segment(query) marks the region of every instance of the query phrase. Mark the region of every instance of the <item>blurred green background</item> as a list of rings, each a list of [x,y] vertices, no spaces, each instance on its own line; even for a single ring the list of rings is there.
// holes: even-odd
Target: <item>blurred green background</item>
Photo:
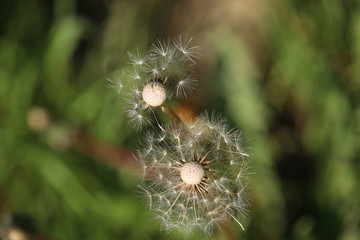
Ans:
[[[159,222],[153,221],[137,188],[139,181],[126,149],[134,150],[142,136],[127,123],[124,114],[122,97],[105,87],[104,77],[109,71],[123,67],[127,60],[127,51],[139,48],[147,49],[155,40],[183,36],[192,36],[201,49],[195,70],[199,83],[196,94],[192,98],[178,103],[179,109],[196,113],[215,110],[229,119],[233,126],[243,131],[254,167],[252,176],[256,182],[251,186],[252,207],[246,219],[241,219],[247,231],[243,232],[234,224],[235,233],[238,239],[325,239],[360,240],[360,2],[355,0],[299,0],[295,1],[279,0],[268,1],[258,0],[176,0],[172,1],[160,0],[134,1],[127,0],[15,0],[0,2],[0,215],[3,220],[13,213],[24,214],[33,218],[40,233],[53,240],[86,239],[184,239],[179,232],[161,233]],[[207,239],[200,234],[196,233],[188,239]],[[216,234],[208,239],[220,239]]]

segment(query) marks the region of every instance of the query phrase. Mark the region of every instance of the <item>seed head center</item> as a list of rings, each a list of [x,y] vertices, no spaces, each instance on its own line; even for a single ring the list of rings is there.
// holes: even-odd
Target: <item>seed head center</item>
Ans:
[[[188,162],[183,165],[180,171],[182,181],[188,184],[194,185],[199,184],[204,176],[204,171],[203,167],[199,164],[194,162]]]
[[[166,97],[166,90],[164,86],[160,83],[154,82],[156,83],[152,82],[145,85],[142,91],[142,97],[146,104],[153,107],[159,106],[165,101]]]

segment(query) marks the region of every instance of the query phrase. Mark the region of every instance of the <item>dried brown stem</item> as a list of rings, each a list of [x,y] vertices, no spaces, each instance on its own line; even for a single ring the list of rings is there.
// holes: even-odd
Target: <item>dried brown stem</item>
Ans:
[[[164,113],[168,115],[168,117],[177,123],[181,123],[182,122],[181,118],[169,107],[163,106],[161,108]]]
[[[233,227],[231,223],[224,223],[219,226],[219,239],[222,240],[237,240],[239,239],[235,232]]]
[[[135,153],[129,150],[120,148],[90,136],[83,132],[77,132],[72,142],[72,148],[75,150],[90,156],[101,161],[116,167],[136,174],[140,174],[141,168],[138,162],[135,157]]]

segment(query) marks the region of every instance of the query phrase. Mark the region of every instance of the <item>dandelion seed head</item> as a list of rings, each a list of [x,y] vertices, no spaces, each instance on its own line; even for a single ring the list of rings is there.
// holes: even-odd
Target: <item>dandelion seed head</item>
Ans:
[[[128,84],[142,90],[142,97],[133,97],[133,101],[145,101],[148,109],[152,109],[161,106],[167,100],[173,98],[185,98],[193,94],[197,81],[193,76],[193,68],[195,60],[198,55],[198,48],[192,44],[192,39],[184,38],[177,38],[179,39],[158,40],[151,46],[149,51],[146,52],[138,50],[128,53],[129,63],[120,71],[111,73],[106,77],[108,86],[115,89],[119,92],[123,89],[127,89]],[[135,127],[140,128],[144,126],[149,121],[142,121],[140,116],[147,118],[155,118],[151,111],[144,111],[138,116],[138,120],[134,119],[135,114],[131,114],[130,123],[137,123]],[[154,84],[158,90],[156,92],[147,84]],[[127,96],[131,94],[139,94],[135,92],[129,92],[121,91]]]
[[[142,98],[145,102],[147,104],[150,106],[154,107],[159,106],[164,103],[164,102],[166,98],[166,90],[162,84],[158,83],[149,83],[145,85],[142,91]]]
[[[149,208],[156,213],[158,218],[162,223],[163,228],[168,230],[177,229],[185,233],[191,232],[195,228],[200,228],[208,235],[216,225],[233,219],[242,226],[236,217],[245,215],[248,205],[248,195],[244,194],[246,190],[247,171],[249,167],[249,163],[243,154],[245,150],[235,143],[237,138],[241,136],[238,131],[230,129],[227,124],[222,118],[206,114],[198,117],[196,121],[189,125],[183,123],[167,126],[159,133],[149,131],[149,140],[145,141],[139,158],[147,167],[145,171],[145,180],[142,187],[146,190],[145,194],[151,193],[153,205]],[[155,205],[153,199],[160,194],[161,198],[157,200]]]
[[[204,176],[204,171],[201,165],[198,164],[193,162],[187,162],[189,163],[185,163],[181,168],[180,172],[182,181],[187,184],[194,185],[195,185],[199,184]]]

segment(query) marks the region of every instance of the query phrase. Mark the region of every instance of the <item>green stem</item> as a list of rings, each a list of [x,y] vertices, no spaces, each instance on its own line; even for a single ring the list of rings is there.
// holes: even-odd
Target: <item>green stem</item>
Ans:
[[[183,121],[180,118],[170,107],[162,106],[161,108],[163,112],[167,115],[168,115],[169,118],[178,123],[180,123]]]

